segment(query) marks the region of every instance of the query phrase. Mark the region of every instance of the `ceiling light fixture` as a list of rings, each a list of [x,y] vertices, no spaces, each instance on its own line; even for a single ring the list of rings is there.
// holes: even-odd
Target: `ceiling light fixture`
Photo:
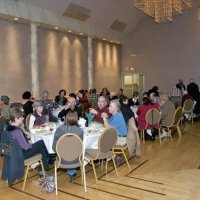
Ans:
[[[135,7],[143,12],[149,16],[153,18],[154,18],[156,23],[171,22],[173,17],[174,16],[182,14],[184,10],[188,9],[192,7],[192,0],[135,0]]]

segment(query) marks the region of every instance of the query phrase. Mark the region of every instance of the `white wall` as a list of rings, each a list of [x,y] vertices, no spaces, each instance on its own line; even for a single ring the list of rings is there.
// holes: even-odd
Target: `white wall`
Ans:
[[[156,24],[153,19],[152,19],[145,15],[144,19],[129,36],[126,43],[123,47],[122,52],[122,70],[125,71],[132,66],[136,68],[136,73],[145,73],[145,89],[147,90],[154,85],[158,85],[161,91],[167,91],[174,85],[175,85],[179,78],[182,78],[186,85],[190,78],[194,78],[197,83],[200,84],[200,22],[198,19],[197,10],[197,6],[194,4],[192,10],[187,10],[180,16],[175,16],[172,23],[164,24]],[[135,53],[139,56],[131,57],[131,53]]]

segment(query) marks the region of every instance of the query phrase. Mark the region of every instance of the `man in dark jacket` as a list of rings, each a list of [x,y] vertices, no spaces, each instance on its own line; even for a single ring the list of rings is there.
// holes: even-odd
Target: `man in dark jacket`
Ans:
[[[78,118],[82,117],[82,112],[81,107],[80,109],[77,105],[76,107],[76,99],[73,97],[69,97],[68,101],[63,110],[58,114],[58,118],[60,118],[63,122],[64,120],[64,119],[66,116],[68,112],[72,110],[73,111],[75,110],[77,112]]]

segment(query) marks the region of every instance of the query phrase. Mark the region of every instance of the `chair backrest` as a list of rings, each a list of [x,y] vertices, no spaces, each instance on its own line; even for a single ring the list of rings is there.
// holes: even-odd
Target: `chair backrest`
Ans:
[[[111,151],[109,150],[113,149],[117,141],[118,133],[117,135],[117,130],[114,128],[109,128],[105,129],[103,133],[101,135],[98,141],[98,146],[99,152],[105,153]]]
[[[193,101],[191,99],[187,99],[184,101],[183,108],[183,112],[186,111],[187,112],[191,112],[193,109]]]
[[[25,127],[27,131],[30,131],[29,128],[30,117],[32,114],[33,113],[29,114],[26,116],[25,123]]]
[[[153,125],[151,126],[155,125],[158,125],[160,121],[161,117],[161,115],[158,109],[153,108],[151,109],[147,112],[145,118],[147,126],[148,125]]]
[[[126,139],[127,139],[127,143],[129,154],[131,157],[134,153],[135,152],[137,156],[140,156],[141,154],[140,144],[140,140],[137,127],[136,128],[136,124],[135,121],[133,117],[131,117],[128,122],[128,131]]]
[[[58,157],[59,163],[60,164],[62,163],[63,165],[62,161],[68,162],[72,162],[73,161],[78,163],[82,154],[83,148],[83,144],[81,139],[80,138],[80,137],[73,133],[65,133],[67,134],[63,134],[59,139],[56,145],[56,152]]]
[[[180,122],[182,115],[183,108],[182,107],[178,107],[175,112],[174,117],[173,126],[178,125]]]

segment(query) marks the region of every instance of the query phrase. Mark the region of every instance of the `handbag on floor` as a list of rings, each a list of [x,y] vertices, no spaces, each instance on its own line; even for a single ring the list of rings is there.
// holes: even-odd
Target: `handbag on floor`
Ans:
[[[54,192],[55,188],[55,180],[54,176],[46,176],[46,178],[41,181],[40,193],[42,193],[42,192],[45,187],[46,192],[50,193]]]
[[[11,152],[11,147],[10,143],[9,145],[5,143],[0,142],[0,155],[5,157],[9,157],[9,156]]]

